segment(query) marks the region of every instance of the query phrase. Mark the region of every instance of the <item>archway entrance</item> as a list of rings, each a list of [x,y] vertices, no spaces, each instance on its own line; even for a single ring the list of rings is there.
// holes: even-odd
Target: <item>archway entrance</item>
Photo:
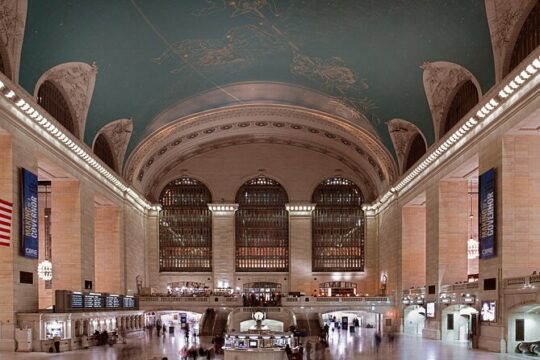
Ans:
[[[409,335],[422,336],[422,331],[424,328],[426,316],[426,311],[423,306],[415,305],[410,305],[404,308],[404,314],[403,333]]]
[[[540,341],[540,304],[536,303],[516,307],[508,314],[508,344],[507,349],[508,353],[527,353],[540,354],[540,347],[534,345],[533,343]]]
[[[280,283],[268,282],[254,282],[250,283],[243,284],[244,304],[246,306],[276,305],[279,305],[280,300],[282,291],[282,286]]]
[[[454,305],[446,307],[442,312],[442,340],[449,342],[468,342],[473,334],[477,333],[478,312],[475,308],[465,305]]]

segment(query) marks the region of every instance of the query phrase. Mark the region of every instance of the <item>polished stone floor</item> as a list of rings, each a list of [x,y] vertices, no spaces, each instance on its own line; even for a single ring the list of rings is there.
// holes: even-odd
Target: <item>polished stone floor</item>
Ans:
[[[407,336],[397,336],[391,346],[386,338],[383,341],[377,353],[374,344],[374,331],[370,329],[363,329],[353,335],[344,331],[336,331],[330,334],[329,343],[329,354],[325,355],[325,360],[374,359],[435,360],[451,360],[524,359],[524,356],[502,355],[480,351],[469,350],[465,346],[444,344],[440,342]],[[160,360],[164,357],[175,360],[179,359],[178,351],[184,344],[184,337],[178,336],[161,338],[144,336],[130,338],[127,345],[102,346],[82,351],[77,351],[59,354],[31,353],[0,353],[0,360],[17,359],[94,360],[114,360],[121,359],[146,360],[153,359]],[[133,351],[127,354],[126,347],[130,347]],[[203,339],[202,344],[209,346],[208,341]],[[320,360],[312,354],[311,360]]]

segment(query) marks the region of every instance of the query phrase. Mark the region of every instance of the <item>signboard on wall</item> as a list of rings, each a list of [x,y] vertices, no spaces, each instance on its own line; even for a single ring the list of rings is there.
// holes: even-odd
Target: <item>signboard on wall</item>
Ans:
[[[495,169],[493,168],[480,175],[479,180],[479,230],[480,250],[479,255],[480,259],[488,259],[496,256],[496,239],[495,234],[496,230],[495,226],[496,214],[496,201],[495,192],[496,188],[495,175]]]
[[[21,240],[22,255],[29,258],[36,259],[38,258],[38,250],[39,246],[38,233],[38,179],[36,175],[26,169],[22,169],[21,174],[21,186],[22,190],[21,199],[21,225],[22,233]]]

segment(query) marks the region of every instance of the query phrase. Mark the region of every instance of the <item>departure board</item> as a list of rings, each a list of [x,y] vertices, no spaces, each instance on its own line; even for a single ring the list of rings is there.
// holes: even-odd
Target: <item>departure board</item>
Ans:
[[[107,296],[106,299],[106,307],[109,308],[120,308],[120,301],[119,297],[115,296]]]
[[[82,308],[83,306],[83,300],[84,296],[81,294],[72,293],[71,298],[71,307],[74,308]]]
[[[105,311],[120,310],[124,309],[129,310],[133,310],[138,309],[138,302],[136,298],[132,296],[119,295],[115,295],[107,293],[101,293],[73,292],[65,290],[55,290],[55,312],[90,311]]]
[[[135,306],[135,299],[132,297],[127,297],[123,298],[123,307],[126,308],[134,308]]]

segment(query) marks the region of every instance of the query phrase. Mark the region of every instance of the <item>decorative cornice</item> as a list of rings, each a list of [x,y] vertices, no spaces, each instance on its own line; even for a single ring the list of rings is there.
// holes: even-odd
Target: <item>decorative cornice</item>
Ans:
[[[58,65],[46,71],[39,79],[36,84],[33,96],[37,99],[39,89],[42,83],[48,80],[54,83],[62,91],[66,98],[65,100],[70,104],[72,112],[77,123],[78,134],[75,135],[80,139],[84,139],[84,133],[87,116],[92,96],[94,89],[97,72],[97,66],[94,64],[90,65],[82,62],[71,62]]]
[[[159,205],[154,205],[149,202],[141,195],[137,191],[125,184],[123,180],[107,169],[99,158],[93,156],[92,152],[86,145],[69,133],[63,131],[61,125],[36,103],[37,102],[21,88],[14,84],[2,74],[0,74],[0,96],[2,96],[10,103],[20,115],[17,119],[22,123],[22,126],[33,132],[47,143],[60,152],[65,154],[77,164],[94,176],[97,179],[117,193],[137,208],[144,211],[153,210],[159,210]]]
[[[461,66],[453,63],[440,61],[441,62],[427,62],[422,65],[424,89],[432,115],[433,124],[436,141],[441,137],[441,128],[453,98],[460,85],[469,80],[473,82],[477,89],[478,93],[478,98],[481,98],[481,93],[480,86],[477,80],[468,70]]]
[[[94,139],[92,149],[98,136],[102,134],[106,137],[110,144],[112,149],[115,161],[116,169],[119,173],[122,173],[122,168],[127,147],[133,131],[133,123],[132,119],[118,119],[107,124],[99,130]]]
[[[22,45],[23,43],[27,9],[27,0],[4,0],[0,2],[0,45],[4,48],[7,59],[4,59],[8,68],[7,72],[12,81],[18,83]]]
[[[289,203],[285,205],[286,209],[291,217],[300,217],[298,216],[306,217],[310,217],[316,206],[316,204],[312,203]]]
[[[461,126],[453,132],[448,134],[436,144],[432,145],[429,152],[424,155],[422,162],[404,174],[398,182],[372,204],[363,206],[364,211],[373,211],[377,213],[385,209],[400,192],[405,191],[423,178],[434,168],[444,163],[441,157],[448,158],[467,142],[479,137],[482,129],[496,121],[507,109],[540,84],[540,50],[537,49],[525,59],[519,67],[515,69],[506,77],[504,82],[495,87],[457,124]]]
[[[212,215],[215,216],[233,216],[234,214],[238,209],[239,204],[233,203],[226,204],[224,203],[209,203],[208,206],[209,210],[212,211]]]
[[[194,115],[175,121],[157,131],[140,144],[129,157],[124,173],[128,181],[136,184],[141,182],[149,168],[164,154],[181,144],[192,147],[213,138],[217,134],[236,130],[241,131],[249,127],[261,129],[265,127],[274,131],[282,130],[303,132],[312,136],[318,136],[335,141],[341,146],[350,147],[352,152],[356,152],[366,160],[374,170],[378,183],[389,184],[397,177],[397,173],[394,162],[389,152],[380,141],[367,131],[343,119],[339,119],[316,111],[291,106],[260,104],[232,106]]]
[[[232,146],[248,144],[274,144],[298,147],[318,152],[322,154],[333,158],[341,162],[353,171],[360,181],[358,185],[366,199],[375,199],[377,188],[374,182],[370,177],[366,176],[362,168],[358,166],[356,162],[345,156],[318,145],[285,139],[263,138],[257,137],[256,139],[249,137],[241,138],[235,137],[231,139],[223,139],[218,142],[213,142],[205,147],[201,147],[188,151],[184,151],[171,162],[167,162],[165,166],[153,174],[153,181],[146,184],[142,191],[149,198],[153,198],[156,194],[151,190],[162,189],[165,184],[172,180],[169,175],[172,170],[180,166],[184,161],[207,152]]]

